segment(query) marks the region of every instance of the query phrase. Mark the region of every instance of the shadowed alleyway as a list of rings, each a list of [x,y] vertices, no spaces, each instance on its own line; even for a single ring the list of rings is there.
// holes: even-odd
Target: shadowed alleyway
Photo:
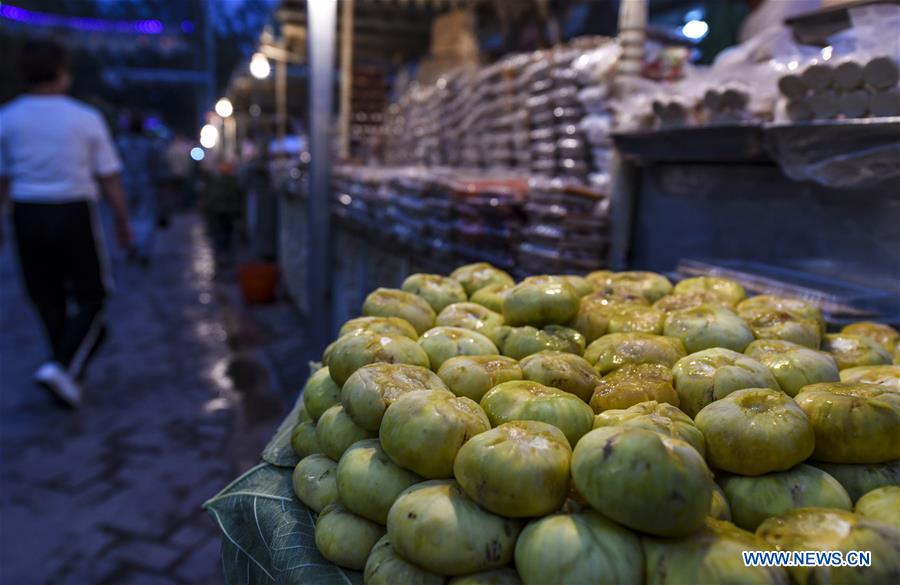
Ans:
[[[111,335],[92,366],[85,384],[85,405],[76,412],[61,410],[30,378],[45,355],[38,322],[24,295],[10,248],[0,250],[0,582],[12,584],[73,583],[221,583],[218,536],[210,519],[199,505],[255,461],[282,415],[289,396],[303,380],[307,367],[298,359],[303,345],[296,315],[285,303],[249,311],[238,299],[232,270],[218,271],[201,222],[194,215],[178,217],[170,228],[160,234],[153,263],[144,269],[127,264],[115,253],[113,263],[117,289],[107,309]]]

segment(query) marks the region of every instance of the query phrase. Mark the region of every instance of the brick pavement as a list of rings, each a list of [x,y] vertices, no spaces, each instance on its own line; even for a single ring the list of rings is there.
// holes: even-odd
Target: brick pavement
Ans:
[[[114,260],[117,290],[108,307],[112,335],[93,365],[85,385],[85,405],[77,413],[60,410],[29,378],[45,354],[36,319],[23,295],[8,246],[0,252],[0,583],[6,585],[106,583],[148,585],[159,583],[220,583],[219,539],[212,521],[200,508],[201,503],[256,460],[260,449],[284,412],[285,400],[278,387],[294,391],[305,375],[297,317],[283,304],[248,311],[238,302],[232,272],[217,270],[201,224],[194,216],[183,216],[159,236],[155,260],[146,270]]]

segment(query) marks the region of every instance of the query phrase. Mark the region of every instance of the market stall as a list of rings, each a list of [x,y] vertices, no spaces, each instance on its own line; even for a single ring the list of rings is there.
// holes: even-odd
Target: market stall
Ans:
[[[356,239],[378,269],[350,298],[357,298],[374,284],[397,285],[405,276],[410,262],[428,265],[459,264],[476,259],[488,260],[520,276],[551,269],[561,272],[583,271],[606,266],[609,252],[607,230],[612,159],[611,119],[604,97],[609,94],[619,46],[607,38],[588,38],[547,50],[512,55],[487,68],[471,64],[414,85],[386,110],[380,148],[387,166],[343,164],[331,173],[329,200],[335,246],[351,246]],[[347,291],[337,283],[355,282],[359,271],[348,260],[334,263],[335,298]],[[295,185],[289,192],[306,192],[306,173],[284,178],[282,185]],[[283,241],[307,237],[309,231],[283,226]],[[333,328],[347,312],[340,303],[335,306]],[[306,310],[306,294],[300,294],[297,305]],[[335,258],[359,258],[342,250]]]
[[[312,112],[312,167],[292,166],[280,175],[284,204],[296,207],[302,220],[281,231],[303,276],[286,275],[302,292],[315,336],[325,337],[297,403],[262,456],[262,462],[205,504],[222,529],[225,574],[228,582],[320,583],[550,583],[889,582],[900,570],[900,393],[900,334],[889,324],[899,320],[897,119],[871,105],[899,84],[879,47],[860,49],[861,31],[881,30],[871,12],[849,12],[850,31],[826,50],[780,36],[744,43],[708,69],[691,67],[684,47],[659,46],[643,58],[644,31],[630,28],[619,40],[592,35],[504,56],[487,65],[464,59],[443,71],[433,60],[418,82],[397,90],[377,132],[359,130],[353,144],[366,153],[330,164],[323,133],[331,107],[329,77]],[[844,566],[749,563],[746,554],[813,551],[839,552]],[[859,78],[837,82],[837,64],[859,64]],[[866,104],[852,116],[840,109],[851,93]],[[451,7],[422,2],[435,10],[429,21]],[[640,22],[640,2],[625,23]]]
[[[296,583],[502,582],[506,583],[657,582],[676,572],[677,582],[786,581],[802,574],[790,566],[747,566],[742,551],[868,550],[865,568],[818,566],[815,579],[838,580],[858,569],[869,583],[889,582],[900,551],[900,518],[893,518],[900,490],[897,383],[900,378],[898,331],[881,323],[859,322],[830,334],[817,306],[791,297],[751,296],[734,279],[700,276],[672,283],[662,275],[644,272],[592,272],[585,277],[537,276],[515,282],[505,271],[481,262],[456,269],[449,277],[412,273],[399,289],[377,288],[363,299],[361,317],[349,319],[312,370],[301,396],[262,455],[262,462],[205,504],[223,531],[223,564],[227,582]]]
[[[455,12],[451,2],[361,2],[346,19],[347,3],[335,16],[333,43],[343,59],[366,58],[340,79],[339,143],[349,157],[340,161],[341,172],[320,154],[310,167],[308,153],[270,166],[271,181],[281,209],[278,244],[286,288],[303,314],[325,320],[314,329],[332,332],[348,311],[329,300],[345,293],[336,283],[357,282],[361,269],[341,260],[349,249],[368,249],[373,241],[377,270],[366,284],[398,284],[408,264],[390,257],[451,259],[457,264],[480,257],[517,274],[634,268],[674,271],[681,259],[770,261],[775,267],[840,280],[889,294],[899,272],[890,252],[895,240],[878,236],[896,223],[896,118],[888,117],[898,81],[887,39],[892,19],[878,17],[879,3],[851,11],[826,10],[827,32],[815,28],[824,16],[796,18],[798,32],[764,36],[728,51],[710,69],[686,65],[687,50],[664,42],[651,43],[639,77],[622,86],[622,75],[633,76],[630,38],[582,37],[538,51],[508,54],[488,66],[479,63],[471,13]],[[490,205],[471,209],[462,229],[492,231],[478,242],[462,236],[418,239],[410,232],[396,238],[397,214],[433,214],[434,208],[409,206],[414,194],[363,180],[351,191],[380,190],[380,202],[395,215],[347,220],[338,192],[356,177],[401,169],[470,187],[488,181],[531,183],[519,195],[518,212],[496,214]],[[305,58],[307,11],[304,2],[284,2],[278,11],[295,58]],[[415,82],[402,84],[385,64],[391,54],[421,59]],[[553,191],[590,193],[597,205],[578,204],[561,214]],[[245,105],[272,90],[246,83],[246,75],[233,84]],[[804,223],[786,230],[766,212],[776,209],[783,218],[805,218],[816,222],[816,239]],[[428,219],[429,228],[446,236],[455,229],[446,209]],[[307,104],[311,93],[289,85],[290,104]],[[327,121],[337,99],[309,115],[311,122]],[[314,68],[299,65],[292,79],[306,82]],[[875,314],[896,320],[898,307],[883,306]],[[338,76],[325,65],[326,80],[320,87],[331,87]],[[333,143],[324,122],[324,149]],[[349,298],[358,299],[366,288],[355,287]],[[378,45],[378,38],[392,39],[390,47]],[[310,277],[328,271],[334,278]],[[487,213],[488,222],[470,220]],[[837,34],[834,46],[821,46]]]

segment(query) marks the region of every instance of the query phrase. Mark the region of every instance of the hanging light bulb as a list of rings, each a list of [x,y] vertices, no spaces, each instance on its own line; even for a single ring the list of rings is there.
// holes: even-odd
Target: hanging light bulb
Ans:
[[[682,34],[689,39],[696,40],[701,40],[708,34],[709,28],[708,24],[702,20],[691,20],[684,24],[681,30]]]
[[[233,106],[231,102],[226,96],[217,101],[214,108],[216,113],[223,118],[227,118],[231,116],[233,112]]]
[[[262,52],[255,52],[251,58],[249,66],[249,69],[252,76],[257,79],[265,79],[270,75],[271,67],[268,59]]]
[[[207,124],[202,127],[200,134],[200,143],[204,148],[209,149],[215,148],[219,140],[219,132],[215,125]]]

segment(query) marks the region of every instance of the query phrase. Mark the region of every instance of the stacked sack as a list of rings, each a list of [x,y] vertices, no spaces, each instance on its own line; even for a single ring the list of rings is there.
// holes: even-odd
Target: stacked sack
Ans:
[[[592,185],[607,188],[610,183],[614,147],[611,136],[612,130],[615,126],[615,113],[613,109],[614,79],[622,49],[617,42],[609,41],[579,56],[572,64],[582,88],[577,96],[585,110],[586,116],[579,122],[579,127],[590,146],[593,171],[589,178]]]
[[[562,273],[581,272],[606,264],[608,244],[609,206],[610,201],[604,191],[580,186],[558,179],[535,178],[529,181],[529,194],[525,208],[527,224],[522,233],[522,240],[518,248],[518,264],[525,273],[531,274],[549,270]]]
[[[441,137],[440,144],[442,164],[453,167],[470,166],[477,166],[480,154],[474,141],[474,137],[470,138],[468,122],[470,121],[468,114],[474,106],[472,91],[475,73],[471,68],[463,68],[447,74],[436,82],[441,100],[439,107],[439,120]]]
[[[389,165],[409,164],[420,165],[428,165],[441,164],[440,135],[441,92],[434,86],[423,86],[415,85],[403,95],[397,103],[389,106],[384,117],[385,162]]]
[[[527,170],[530,165],[528,117],[524,105],[524,94],[518,91],[518,82],[523,70],[532,60],[532,54],[518,54],[501,60],[491,66],[484,68],[478,77],[477,83],[482,92],[482,98],[477,106],[483,125],[479,134],[483,163],[487,168]]]
[[[716,277],[689,278],[674,285],[660,274],[640,272],[594,272],[585,277],[542,275],[518,282],[487,263],[459,267],[449,277],[415,273],[398,289],[377,289],[366,298],[360,318],[349,321],[323,355],[324,366],[309,379],[292,443],[301,460],[293,473],[297,497],[318,514],[314,541],[324,557],[345,568],[363,571],[366,584],[421,583],[754,583],[892,582],[900,568],[900,366],[889,364],[899,335],[887,326],[865,322],[828,336],[817,309],[801,301],[768,296],[748,298],[739,283]],[[870,550],[871,567],[745,567],[742,551]]]
[[[582,53],[578,48],[561,47],[536,55],[532,64],[524,69],[522,79],[523,89],[529,96],[525,102],[530,130],[530,149],[531,171],[539,176],[559,177],[582,183],[586,182],[591,169],[589,146],[579,125],[585,115],[584,107],[579,100],[580,78],[571,63]]]
[[[454,249],[460,256],[487,259],[505,266],[514,265],[524,217],[523,206],[526,189],[525,180],[489,180],[458,177],[451,183],[454,188],[451,198],[454,216],[451,227]]]
[[[444,178],[425,169],[405,169],[395,171],[387,178],[380,192],[384,197],[381,201],[386,211],[386,225],[390,226],[390,232],[403,241],[420,245],[424,243],[435,251],[450,250],[452,234],[453,205],[451,198],[452,188]]]
[[[864,61],[851,57],[842,59],[834,63],[826,61],[812,63],[799,72],[786,74],[778,80],[778,88],[785,100],[785,112],[791,121],[803,121],[817,119],[887,117],[900,115],[900,65],[889,56],[877,56]]]
[[[403,169],[341,165],[336,167],[332,177],[332,200],[334,213],[343,218],[348,218],[364,224],[380,224],[388,219],[390,211],[390,204],[394,194],[391,184],[393,178],[409,172]]]

